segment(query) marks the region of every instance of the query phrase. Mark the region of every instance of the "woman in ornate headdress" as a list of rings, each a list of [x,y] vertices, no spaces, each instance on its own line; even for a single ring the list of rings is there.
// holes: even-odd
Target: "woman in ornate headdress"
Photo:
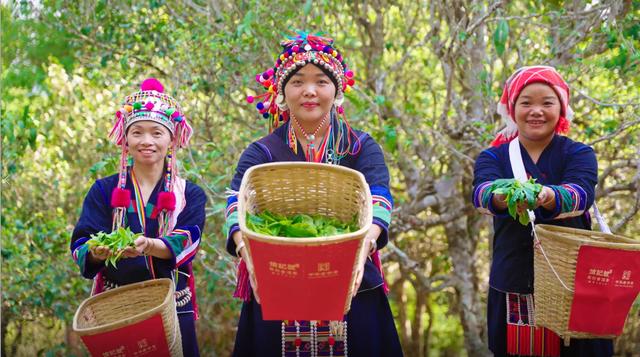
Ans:
[[[503,178],[512,178],[517,170],[511,167],[509,155],[509,143],[517,137],[526,175],[543,186],[535,205],[536,222],[591,230],[591,221],[587,211],[594,201],[597,178],[597,162],[593,148],[560,135],[568,131],[573,112],[569,106],[569,86],[554,68],[545,65],[519,68],[506,82],[497,111],[508,125],[498,134],[491,147],[480,154],[475,165],[473,203],[480,212],[494,217],[493,255],[489,281],[488,316],[489,347],[496,356],[516,355],[533,356],[609,356],[613,354],[612,340],[594,339],[588,340],[572,339],[569,347],[561,346],[560,338],[548,329],[534,327],[533,314],[534,305],[533,296],[533,242],[530,225],[522,225],[508,215],[504,195],[490,193],[492,181]]]
[[[197,252],[205,219],[206,196],[200,187],[180,177],[177,171],[176,151],[188,144],[192,131],[178,103],[170,96],[165,94],[162,84],[154,78],[143,81],[140,91],[126,97],[123,106],[116,112],[116,122],[109,136],[113,142],[121,147],[120,169],[118,174],[97,180],[90,189],[84,201],[81,216],[73,232],[70,247],[73,258],[85,278],[94,279],[93,295],[118,286],[156,278],[172,278],[176,285],[176,302],[184,356],[199,356],[195,330],[197,311],[194,280],[191,262]],[[123,253],[124,259],[119,260],[116,267],[106,265],[105,260],[115,253],[103,246],[88,248],[87,241],[97,232],[108,233],[121,227],[129,227],[133,232],[142,234],[135,242],[135,248],[126,248]],[[129,155],[133,164],[128,167]]]
[[[281,43],[282,50],[273,67],[257,75],[256,79],[267,91],[260,96],[247,98],[269,123],[271,133],[250,145],[241,156],[231,186],[232,190],[238,191],[244,174],[248,168],[262,163],[284,161],[302,161],[326,163],[345,166],[361,172],[370,186],[373,202],[373,226],[364,239],[369,256],[360,261],[356,281],[357,294],[353,297],[350,310],[341,321],[263,321],[259,304],[259,291],[245,259],[246,251],[238,226],[237,207],[237,193],[229,197],[226,212],[227,249],[230,254],[240,257],[237,286],[235,296],[244,300],[235,343],[234,356],[347,356],[401,356],[402,352],[386,294],[388,290],[385,283],[378,253],[388,242],[388,230],[393,202],[389,189],[389,175],[380,146],[368,134],[351,128],[346,119],[343,108],[344,94],[354,83],[354,72],[348,69],[342,54],[333,46],[333,39],[301,32]]]

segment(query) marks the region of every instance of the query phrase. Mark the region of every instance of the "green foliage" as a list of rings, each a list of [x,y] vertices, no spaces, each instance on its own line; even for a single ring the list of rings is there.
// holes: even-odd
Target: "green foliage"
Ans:
[[[490,8],[491,2],[463,2],[450,20],[445,2],[389,2],[375,8],[362,2],[262,1],[225,2],[136,0],[82,2],[47,0],[39,2],[11,1],[0,4],[3,49],[0,93],[2,97],[2,277],[3,317],[17,325],[29,319],[69,321],[81,300],[87,297],[91,282],[81,278],[69,254],[70,233],[79,215],[84,195],[95,179],[116,173],[119,150],[106,139],[117,107],[146,77],[157,76],[180,102],[196,132],[191,147],[178,153],[181,175],[205,188],[209,197],[206,226],[199,255],[194,261],[201,318],[197,327],[203,354],[230,355],[240,304],[231,298],[235,281],[234,262],[225,251],[225,238],[212,232],[221,232],[226,200],[224,194],[243,148],[267,132],[267,125],[243,99],[257,92],[254,75],[273,65],[278,41],[293,28],[324,30],[333,35],[356,74],[356,89],[347,94],[346,112],[352,126],[370,132],[383,147],[390,170],[398,226],[412,228],[392,235],[396,245],[420,263],[420,268],[431,277],[453,273],[453,248],[442,226],[412,226],[414,221],[430,222],[446,211],[436,206],[412,213],[424,198],[438,191],[432,181],[450,177],[461,196],[469,197],[471,162],[492,138],[501,125],[494,110],[505,79],[517,66],[541,63],[556,65],[571,85],[575,117],[571,137],[588,143],[610,134],[612,138],[593,144],[601,169],[619,167],[599,183],[603,195],[598,202],[610,219],[617,222],[634,209],[634,195],[617,189],[628,186],[637,173],[633,161],[637,146],[638,125],[627,126],[637,116],[640,15],[639,1],[624,2],[626,12],[618,17],[601,16],[597,25],[576,28],[576,23],[592,12],[568,9],[577,2],[532,0],[508,2],[476,28],[470,28]],[[456,300],[458,292],[451,288],[435,293],[425,304],[426,311],[416,311],[416,296],[395,296],[392,302],[398,326],[409,326],[421,315],[432,326],[405,332],[409,339],[429,335],[426,349],[432,353],[464,354],[464,336]],[[459,220],[468,222],[469,242],[480,242],[473,256],[479,271],[473,286],[486,286],[489,250],[487,224],[467,207],[455,212]],[[418,285],[417,279],[392,257],[384,259],[390,274],[402,274],[405,284]],[[456,55],[456,51],[480,43],[485,50],[478,57]],[[619,231],[632,237],[639,228],[636,214]],[[63,339],[51,342],[50,351],[59,349]],[[454,168],[461,167],[466,176],[455,176]],[[413,171],[420,180],[405,175]],[[399,311],[410,311],[405,320]],[[591,7],[608,6],[603,1]],[[608,104],[598,105],[590,97]],[[478,63],[480,71],[470,70]]]
[[[108,248],[112,254],[105,260],[105,266],[110,264],[115,268],[117,268],[116,264],[122,257],[125,248],[130,247],[135,247],[134,240],[143,235],[139,233],[135,235],[128,226],[125,228],[121,227],[116,230],[109,233],[101,232],[91,235],[91,239],[86,243],[89,248],[102,246]]]
[[[523,183],[516,179],[500,179],[493,181],[490,190],[493,194],[505,195],[505,202],[507,203],[508,211],[511,217],[518,220],[523,225],[527,225],[529,222],[529,216],[526,210],[519,212],[518,207],[524,204],[529,211],[535,209],[535,204],[538,195],[542,189],[542,185],[535,183],[536,179],[531,178],[526,182]]]
[[[499,56],[502,56],[505,50],[505,48],[509,35],[509,26],[507,20],[500,20],[493,35],[493,41],[496,51]]]
[[[316,237],[324,237],[349,233],[358,230],[357,216],[355,216],[351,222],[342,222],[335,218],[328,217],[317,215],[297,214],[290,217],[278,214],[266,210],[256,215],[247,213],[247,227],[255,232],[271,236],[284,237],[309,238]]]

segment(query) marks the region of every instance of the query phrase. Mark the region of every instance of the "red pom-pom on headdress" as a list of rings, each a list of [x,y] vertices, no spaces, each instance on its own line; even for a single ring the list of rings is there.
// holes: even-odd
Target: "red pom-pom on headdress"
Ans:
[[[141,85],[141,91],[149,91],[153,90],[162,93],[164,92],[164,88],[160,81],[154,78],[149,78],[145,80],[144,80]]]
[[[159,193],[157,201],[157,209],[161,211],[164,210],[171,211],[175,210],[176,204],[176,198],[174,193],[172,192],[171,192],[164,191]]]
[[[126,189],[119,188],[115,188],[112,192],[111,199],[111,207],[116,208],[121,207],[128,208],[131,200],[131,195],[130,190]]]

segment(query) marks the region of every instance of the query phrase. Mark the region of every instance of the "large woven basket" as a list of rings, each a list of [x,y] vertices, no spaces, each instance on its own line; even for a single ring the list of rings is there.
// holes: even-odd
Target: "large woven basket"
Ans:
[[[313,246],[316,252],[324,250],[326,255],[333,255],[338,244],[350,241],[357,241],[357,252],[351,256],[343,258],[353,262],[348,286],[335,287],[335,292],[347,291],[347,297],[344,303],[344,311],[348,311],[350,306],[357,259],[363,248],[363,239],[372,224],[372,201],[369,187],[361,173],[351,169],[335,165],[298,162],[281,162],[258,165],[250,168],[244,175],[239,194],[238,214],[239,224],[249,257],[254,264],[252,249],[258,245],[253,242],[259,242],[281,247],[292,246],[300,248],[300,252]],[[246,224],[246,212],[255,214],[265,210],[286,215],[302,214],[319,215],[336,218],[343,221],[351,221],[356,214],[359,228],[356,232],[326,237],[308,238],[292,238],[268,236],[249,230]],[[257,276],[259,292],[268,288],[271,281],[266,277]]]
[[[104,342],[100,342],[100,349],[121,348],[120,352],[132,357],[136,351],[128,350],[123,351],[120,341],[110,341],[109,335],[122,329],[160,315],[170,355],[174,357],[183,356],[180,330],[177,315],[174,292],[174,283],[169,279],[155,279],[122,286],[93,296],[83,301],[76,313],[73,320],[73,329],[83,340],[89,349],[84,338],[88,336],[105,335]],[[137,330],[133,332],[142,340],[145,336],[145,331]]]
[[[616,235],[592,231],[549,225],[539,224],[534,226],[539,243],[534,250],[534,269],[535,321],[536,325],[548,328],[561,336],[567,344],[570,338],[612,338],[617,337],[612,335],[594,335],[587,333],[572,331],[568,329],[571,308],[572,304],[578,252],[581,246],[585,245],[606,248],[634,251],[640,251],[640,241],[634,240]]]

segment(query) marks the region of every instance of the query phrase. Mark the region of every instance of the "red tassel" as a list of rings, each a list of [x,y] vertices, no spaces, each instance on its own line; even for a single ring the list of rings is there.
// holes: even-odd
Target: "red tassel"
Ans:
[[[172,192],[168,192],[164,191],[159,193],[156,206],[160,211],[164,210],[171,211],[175,210],[176,204],[176,198],[174,193]]]
[[[112,192],[111,199],[111,206],[114,208],[122,207],[126,209],[129,207],[131,200],[131,195],[130,190],[126,189],[119,188],[115,188]]]
[[[381,262],[378,251],[375,251],[372,255],[372,260],[374,264],[379,271],[383,280],[383,289],[385,294],[388,294],[390,290],[386,281],[384,274],[383,268]]]
[[[251,289],[248,270],[244,261],[245,260],[240,260],[237,270],[237,277],[236,288],[234,292],[233,297],[241,299],[246,302],[250,301],[251,295]]]
[[[199,318],[199,312],[197,303],[196,298],[196,293],[195,280],[193,272],[192,264],[190,262],[189,265],[189,271],[188,286],[192,294],[192,304],[194,312],[194,320],[198,320]]]
[[[544,332],[543,328],[537,327],[535,329],[534,327],[533,349],[533,355],[536,356],[544,356],[544,340],[543,338]]]
[[[544,328],[545,336],[544,335],[545,343],[545,352],[546,350],[545,356],[556,357],[560,356],[560,348],[561,340],[559,336],[552,331]]]
[[[507,353],[511,355],[517,355],[519,354],[518,343],[518,325],[511,324],[507,324]]]
[[[532,330],[532,326],[525,325],[520,327],[520,333],[519,344],[520,354],[524,356],[531,356],[531,346],[530,339]]]
[[[556,126],[555,131],[556,132],[561,134],[565,134],[569,132],[570,127],[570,123],[565,117],[561,116]]]

